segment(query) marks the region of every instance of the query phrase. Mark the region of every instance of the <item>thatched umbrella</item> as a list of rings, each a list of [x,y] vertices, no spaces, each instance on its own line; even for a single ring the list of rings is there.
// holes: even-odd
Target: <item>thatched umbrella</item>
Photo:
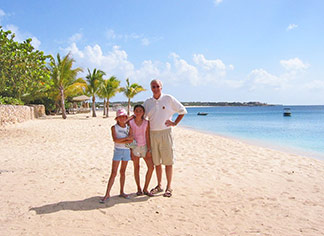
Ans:
[[[76,102],[82,102],[90,99],[91,98],[85,95],[81,95],[81,96],[74,97],[72,100]]]
[[[76,112],[87,112],[87,110],[81,110],[84,108],[88,108],[88,103],[86,102],[85,104],[84,102],[91,99],[91,98],[85,95],[80,95],[82,96],[78,96],[73,98],[72,99],[74,103],[73,107],[75,108],[73,109],[77,109],[79,110],[73,111]],[[83,103],[81,104],[81,108],[79,109],[78,108],[77,104],[75,103],[79,102]]]

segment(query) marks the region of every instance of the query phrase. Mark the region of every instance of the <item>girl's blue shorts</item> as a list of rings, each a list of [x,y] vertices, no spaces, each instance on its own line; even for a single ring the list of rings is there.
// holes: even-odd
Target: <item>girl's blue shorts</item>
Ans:
[[[131,159],[130,153],[130,149],[123,149],[115,148],[114,151],[113,160],[116,161],[130,161]]]

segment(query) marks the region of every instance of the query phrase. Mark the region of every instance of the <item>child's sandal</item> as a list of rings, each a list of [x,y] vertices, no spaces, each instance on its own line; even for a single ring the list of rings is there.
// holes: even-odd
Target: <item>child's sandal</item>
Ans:
[[[139,191],[135,194],[138,196],[144,195],[143,194],[143,192],[141,191]]]
[[[150,192],[143,191],[145,192],[143,192],[145,196],[146,195],[149,197],[153,197],[154,195]]]
[[[163,189],[159,186],[154,187],[156,188],[151,189],[150,193],[153,194],[155,194],[163,191]]]
[[[167,189],[163,195],[163,197],[171,197],[172,195],[172,191],[174,190],[170,189]]]

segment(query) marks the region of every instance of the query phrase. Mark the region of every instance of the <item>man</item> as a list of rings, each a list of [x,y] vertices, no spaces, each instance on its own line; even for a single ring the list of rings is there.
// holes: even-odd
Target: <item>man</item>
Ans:
[[[161,186],[162,172],[162,164],[165,165],[165,170],[167,182],[166,190],[163,196],[166,197],[172,197],[172,191],[171,186],[174,158],[174,152],[172,132],[172,126],[176,126],[187,112],[184,106],[177,100],[173,96],[162,93],[162,82],[159,80],[152,80],[150,85],[153,93],[153,97],[148,99],[144,102],[145,112],[146,117],[150,120],[150,134],[152,158],[155,166],[158,185],[150,191],[153,194],[164,191]],[[174,122],[171,120],[174,113],[179,113]]]

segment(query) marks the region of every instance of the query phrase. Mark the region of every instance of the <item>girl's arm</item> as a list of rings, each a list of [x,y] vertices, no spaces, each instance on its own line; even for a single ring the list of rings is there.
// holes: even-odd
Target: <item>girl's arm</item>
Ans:
[[[127,138],[126,136],[126,142],[124,143],[132,143],[134,139],[133,136],[133,131],[131,127],[129,127],[129,134]]]
[[[126,122],[129,126],[129,122],[136,117],[134,116],[136,115],[133,115],[129,117],[128,118],[126,121]]]
[[[129,143],[129,137],[123,138],[117,138],[116,135],[115,127],[113,126],[112,125],[111,129],[113,141],[116,143],[123,143],[121,144],[125,143]]]

